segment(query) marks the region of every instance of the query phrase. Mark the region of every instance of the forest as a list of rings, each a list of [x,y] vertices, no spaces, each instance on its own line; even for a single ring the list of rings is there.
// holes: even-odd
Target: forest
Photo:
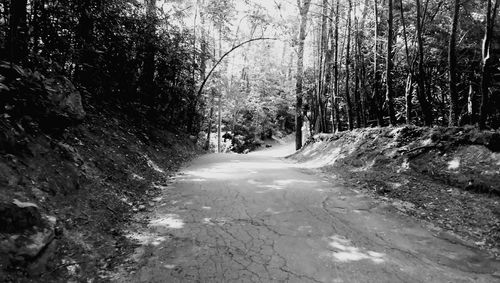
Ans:
[[[367,127],[409,124],[430,126],[437,125],[472,125],[483,129],[500,127],[498,86],[500,43],[498,39],[498,5],[497,1],[461,0],[368,0],[276,1],[272,3],[246,0],[148,1],[126,0],[100,1],[52,1],[5,1],[0,4],[0,27],[2,67],[1,87],[3,116],[21,122],[26,111],[33,111],[33,121],[46,114],[32,93],[44,93],[33,88],[46,88],[44,81],[64,77],[82,93],[83,104],[119,108],[146,117],[149,121],[186,132],[206,140],[206,135],[219,129],[229,132],[250,144],[270,136],[289,134],[306,122],[311,133],[324,133]],[[297,131],[297,149],[302,145],[301,131]]]
[[[352,282],[493,282],[500,277],[500,37],[499,0],[0,0],[0,282],[234,282]]]

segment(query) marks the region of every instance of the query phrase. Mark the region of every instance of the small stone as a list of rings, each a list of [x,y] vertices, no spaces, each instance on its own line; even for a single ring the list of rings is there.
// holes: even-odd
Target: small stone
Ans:
[[[139,211],[142,211],[146,210],[146,206],[145,205],[141,205],[138,207]]]
[[[493,272],[492,276],[498,278],[500,278],[500,271],[498,271],[494,273]]]

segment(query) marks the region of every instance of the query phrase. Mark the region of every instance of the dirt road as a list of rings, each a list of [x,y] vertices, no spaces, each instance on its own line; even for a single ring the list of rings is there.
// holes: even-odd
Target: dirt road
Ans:
[[[500,263],[487,259],[486,255],[466,246],[435,236],[437,232],[423,228],[419,223],[401,214],[393,207],[346,188],[333,178],[327,179],[295,164],[273,157],[272,151],[247,155],[206,155],[196,160],[179,174],[171,185],[163,189],[163,195],[156,199],[157,206],[152,214],[147,231],[137,231],[134,236],[144,243],[135,256],[140,268],[135,273],[116,278],[116,282],[499,282]]]

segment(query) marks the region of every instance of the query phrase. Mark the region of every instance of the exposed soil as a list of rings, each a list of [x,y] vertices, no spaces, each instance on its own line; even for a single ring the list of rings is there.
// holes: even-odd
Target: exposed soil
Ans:
[[[89,279],[105,279],[105,274],[134,249],[136,244],[124,236],[123,230],[135,212],[147,210],[152,204],[150,200],[179,166],[197,154],[196,148],[189,136],[170,132],[141,119],[123,115],[121,111],[107,112],[89,107],[87,117],[81,125],[68,128],[62,133],[46,134],[38,130],[25,131],[20,125],[10,125],[7,119],[0,121],[3,134],[0,155],[0,201],[9,202],[15,199],[36,204],[43,214],[57,217],[56,234],[57,245],[46,266],[35,276],[30,278],[26,268],[31,262],[2,262],[0,268],[0,282],[58,281],[65,282],[72,281],[85,282]]]
[[[392,203],[402,213],[411,215],[424,221],[442,237],[466,245],[477,246],[500,258],[500,160],[498,132],[480,132],[471,128],[434,128],[402,127],[400,128],[379,128],[359,130],[332,135],[321,135],[313,137],[302,150],[290,157],[293,159],[319,169],[322,173],[331,177],[341,179],[351,187],[370,193],[375,197]]]

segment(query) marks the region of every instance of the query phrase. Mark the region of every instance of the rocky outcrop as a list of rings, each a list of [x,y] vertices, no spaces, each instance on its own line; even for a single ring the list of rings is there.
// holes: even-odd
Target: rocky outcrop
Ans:
[[[48,261],[52,256],[56,248],[55,233],[56,218],[41,214],[39,208],[36,204],[20,201],[16,199],[10,202],[0,202],[0,265],[5,268],[11,266],[23,266],[33,276],[37,276],[44,272]]]
[[[61,118],[69,120],[80,121],[84,118],[86,114],[83,108],[80,92],[76,89],[72,82],[65,77],[61,76],[56,77],[44,80],[44,86],[47,91],[47,98],[52,102],[53,108],[49,109],[52,115],[54,115],[58,118]]]
[[[0,62],[0,115],[7,119],[14,121],[23,128],[28,127],[33,123],[37,123],[45,129],[61,129],[82,121],[86,115],[82,102],[81,94],[70,80],[63,76],[45,76],[37,72],[33,72],[5,62]]]

